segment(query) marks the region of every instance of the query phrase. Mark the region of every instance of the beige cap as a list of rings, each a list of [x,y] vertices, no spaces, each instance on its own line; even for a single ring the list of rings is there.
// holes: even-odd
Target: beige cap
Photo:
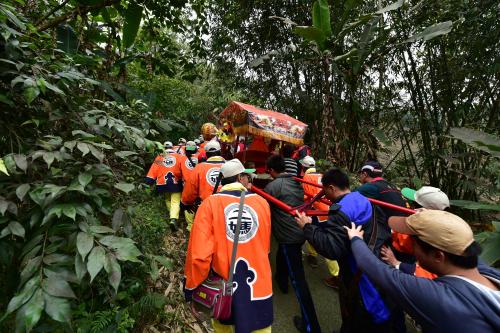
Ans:
[[[241,174],[242,173],[246,173],[250,174],[255,172],[255,169],[246,169],[243,165],[240,160],[236,159],[232,159],[232,160],[225,162],[221,168],[221,172],[224,178],[226,178]]]
[[[218,141],[212,140],[206,144],[204,148],[207,152],[211,152],[220,151],[221,149],[221,147]]]
[[[424,186],[414,193],[414,197],[416,202],[423,207],[428,209],[432,209],[443,210],[451,206],[447,195],[442,191],[438,188],[429,186]]]
[[[421,240],[443,251],[457,255],[463,255],[466,248],[472,244],[474,240],[472,231],[469,225],[461,217],[445,211],[425,209],[405,218],[393,216],[389,218],[389,224],[392,229],[397,232],[410,235],[415,235]]]

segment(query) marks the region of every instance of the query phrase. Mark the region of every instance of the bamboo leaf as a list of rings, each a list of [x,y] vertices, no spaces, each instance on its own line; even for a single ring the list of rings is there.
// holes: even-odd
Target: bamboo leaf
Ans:
[[[450,129],[450,134],[453,138],[458,139],[471,146],[475,148],[490,154],[495,157],[500,157],[500,139],[497,137],[488,133],[468,128],[462,127],[455,127]]]
[[[135,3],[129,3],[128,7],[125,12],[124,17],[125,20],[123,28],[123,45],[125,49],[129,48],[133,44],[139,29],[142,16],[143,7]]]
[[[404,2],[404,0],[399,0],[375,12],[375,14],[381,14],[398,9],[403,6]]]
[[[312,16],[313,26],[318,29],[324,34],[325,38],[331,37],[332,33],[330,18],[330,12],[327,0],[318,0],[313,3]]]
[[[424,29],[424,30],[419,33],[415,34],[406,40],[405,42],[414,42],[418,40],[422,39],[425,41],[429,40],[438,36],[443,35],[449,33],[452,29],[452,25],[453,25],[451,21],[447,21],[443,22],[437,23]]]
[[[302,37],[306,40],[311,42],[315,42],[318,46],[323,43],[326,39],[326,37],[324,33],[319,29],[315,27],[311,26],[297,26],[293,28],[293,32]]]

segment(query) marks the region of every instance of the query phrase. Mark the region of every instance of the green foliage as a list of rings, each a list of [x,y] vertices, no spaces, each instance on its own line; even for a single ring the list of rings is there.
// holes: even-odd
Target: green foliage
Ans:
[[[6,134],[0,140],[0,284],[2,291],[0,299],[1,314],[0,331],[31,331],[41,324],[47,329],[66,331],[76,326],[80,332],[128,332],[136,323],[129,313],[129,306],[146,293],[149,264],[153,261],[168,266],[169,261],[158,252],[158,242],[147,248],[133,240],[132,210],[123,208],[133,204],[146,165],[158,148],[156,122],[169,120],[156,118],[150,105],[143,101],[148,99],[114,78],[123,74],[123,67],[116,73],[102,52],[107,52],[92,25],[80,25],[78,20],[54,26],[49,16],[59,14],[56,10],[36,24],[9,3],[0,5],[0,97],[1,131]],[[130,50],[141,18],[130,14],[125,45]],[[77,9],[72,2],[60,10],[69,13],[73,10],[83,17],[90,6],[100,6],[102,2],[83,2]],[[100,18],[99,11],[90,13],[96,21],[115,18],[123,9],[116,11],[111,7],[106,10],[108,18]],[[45,4],[34,4],[48,13],[57,3],[50,1]],[[150,319],[159,313],[157,298],[150,306]],[[145,248],[148,254],[147,266],[142,261]],[[54,29],[56,41],[44,29]],[[142,6],[132,3],[128,7],[142,10]],[[142,320],[143,316],[134,310],[134,316]],[[114,30],[121,21],[112,24]],[[120,41],[111,39],[114,46]]]
[[[468,128],[455,128],[450,128],[450,135],[454,138],[458,139],[475,148],[490,154],[495,157],[500,157],[500,139],[495,136],[481,131],[475,130]]]
[[[495,220],[492,224],[492,231],[488,231],[480,233],[475,236],[476,241],[480,243],[482,247],[483,251],[481,255],[481,259],[485,261],[487,264],[497,266],[495,267],[500,267],[500,246],[499,248],[500,240],[500,222]]]
[[[78,315],[82,318],[76,322],[77,332],[82,333],[90,333],[113,332],[128,333],[134,326],[135,321],[129,314],[128,309],[120,309],[118,306],[108,310],[94,312],[90,313],[83,311]]]
[[[128,49],[133,43],[139,30],[141,20],[142,16],[143,6],[133,3],[128,5],[127,9],[126,9],[124,17],[125,21],[123,29],[123,48]]]

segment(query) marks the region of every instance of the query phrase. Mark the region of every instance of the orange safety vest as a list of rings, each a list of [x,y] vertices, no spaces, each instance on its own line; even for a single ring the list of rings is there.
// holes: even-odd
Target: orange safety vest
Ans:
[[[322,174],[318,172],[317,173],[315,168],[309,168],[305,173],[303,180],[321,185]],[[302,182],[302,184],[304,191],[304,197],[306,201],[313,197],[321,191],[321,188],[316,187]],[[328,211],[329,207],[327,204],[317,201],[313,205],[314,209],[320,210],[324,210]],[[326,221],[329,218],[326,216],[319,216],[318,218],[320,222]]]
[[[223,187],[220,192],[205,199],[198,209],[190,235],[185,265],[186,289],[193,289],[200,285],[208,276],[210,269],[226,280],[228,279],[231,256],[238,212],[239,201],[242,187],[238,182]],[[251,286],[251,299],[263,299],[272,297],[272,288],[271,269],[269,259],[270,247],[271,225],[270,207],[266,200],[254,193],[248,193],[245,198],[244,208],[237,252],[235,270],[236,274],[244,268],[254,272],[254,278],[236,282],[240,283],[244,282]],[[225,190],[237,186],[238,190]],[[240,266],[239,261],[243,261]]]
[[[146,182],[150,184],[156,184],[156,190],[161,193],[164,192],[178,192],[182,191],[182,170],[181,165],[183,160],[183,156],[179,154],[168,151],[165,153],[161,154],[156,157],[149,170],[146,177]]]
[[[193,204],[198,197],[203,200],[212,195],[217,179],[219,175],[221,166],[226,162],[222,157],[216,156],[210,158],[206,161],[197,165],[189,176],[184,185],[181,201],[186,205]]]

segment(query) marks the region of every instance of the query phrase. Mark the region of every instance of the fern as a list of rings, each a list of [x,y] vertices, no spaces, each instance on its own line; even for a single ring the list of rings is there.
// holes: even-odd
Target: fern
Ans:
[[[167,300],[165,296],[161,294],[157,293],[148,293],[141,297],[138,302],[130,307],[130,312],[133,317],[137,317],[144,316],[144,314],[150,314],[148,315],[154,314],[162,310],[165,305],[167,304]]]
[[[105,311],[98,311],[93,314],[91,322],[91,333],[100,333],[102,332],[110,326],[114,320],[115,314],[113,310],[107,310]]]

